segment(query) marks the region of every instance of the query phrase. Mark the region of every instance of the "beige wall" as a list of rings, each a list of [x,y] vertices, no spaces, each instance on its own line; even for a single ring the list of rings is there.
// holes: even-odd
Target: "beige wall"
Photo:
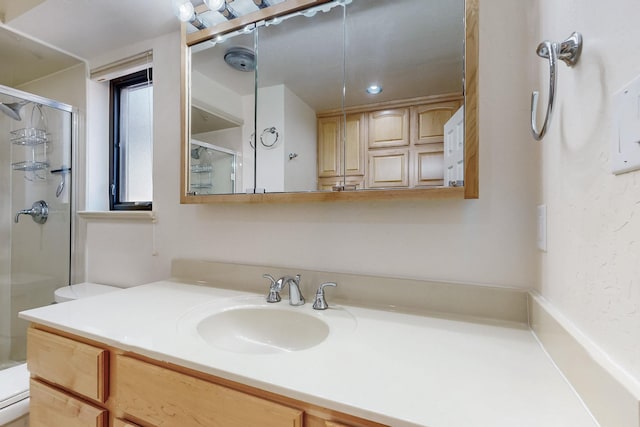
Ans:
[[[91,224],[91,232],[88,236],[88,279],[100,282],[130,285],[165,277],[169,274],[169,261],[175,257],[193,257],[318,269],[510,286],[528,288],[536,283],[534,223],[537,164],[537,146],[523,143],[528,140],[528,131],[522,124],[528,121],[527,96],[523,90],[527,67],[502,52],[514,46],[523,46],[524,39],[506,40],[504,33],[518,33],[524,18],[522,7],[507,0],[482,2],[481,7],[481,43],[495,46],[482,52],[480,68],[481,196],[479,200],[376,203],[269,205],[234,206],[230,205],[189,206],[179,205],[179,38],[176,33],[148,43],[154,47],[155,122],[154,175],[154,208],[159,216],[152,234],[149,226],[139,225],[139,238],[134,238],[130,245],[132,263],[144,269],[146,274],[131,275],[127,269],[114,269],[107,261],[123,249],[111,232],[117,225],[111,222]],[[152,256],[148,239],[154,239],[158,255]]]
[[[608,354],[614,363],[640,381],[640,243],[640,171],[617,176],[611,173],[610,154],[613,137],[611,95],[640,73],[640,30],[635,19],[640,12],[640,4],[634,0],[615,0],[606,2],[566,0],[540,0],[536,12],[541,17],[539,27],[532,37],[529,52],[543,39],[562,40],[575,30],[582,32],[584,39],[584,50],[579,64],[572,70],[560,64],[558,101],[554,124],[539,148],[543,154],[542,184],[544,192],[541,201],[548,205],[548,252],[542,256],[541,292],[582,331]],[[547,71],[543,61],[534,59],[541,76],[540,86],[546,85]]]
[[[479,200],[376,203],[347,203],[237,206],[233,205],[192,206],[179,204],[179,35],[173,34],[136,46],[138,50],[154,47],[154,105],[155,109],[154,186],[154,209],[157,213],[158,224],[134,224],[127,231],[126,246],[120,243],[119,222],[90,223],[87,244],[88,279],[99,282],[132,285],[169,276],[169,261],[176,257],[195,257],[238,262],[281,265],[302,268],[398,276],[530,288],[537,282],[534,215],[537,192],[537,146],[528,142],[528,101],[524,88],[527,78],[527,66],[504,51],[524,47],[525,36],[517,37],[525,19],[523,6],[509,0],[487,0],[481,3],[481,44],[494,47],[482,50],[480,69],[481,196]],[[123,251],[127,253],[127,268],[114,268],[111,260],[120,259]],[[136,53],[129,49],[118,53],[123,56]],[[508,40],[505,34],[516,34]]]

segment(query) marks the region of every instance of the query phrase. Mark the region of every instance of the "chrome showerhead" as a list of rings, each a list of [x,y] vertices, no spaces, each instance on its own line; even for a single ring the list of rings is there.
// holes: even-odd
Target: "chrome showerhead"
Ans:
[[[21,121],[21,117],[20,112],[21,108],[30,101],[21,101],[23,102],[18,102],[6,104],[4,103],[0,103],[0,110],[5,114],[15,120]]]

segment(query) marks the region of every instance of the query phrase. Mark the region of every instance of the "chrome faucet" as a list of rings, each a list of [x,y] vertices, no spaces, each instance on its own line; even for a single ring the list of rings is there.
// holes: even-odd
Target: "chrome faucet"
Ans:
[[[313,309],[318,310],[325,310],[329,307],[326,301],[325,297],[324,288],[328,286],[332,287],[336,287],[338,285],[334,282],[326,282],[321,284],[317,291],[313,304]]]
[[[268,295],[266,299],[267,303],[272,303],[279,302],[281,299],[279,292],[289,284],[289,304],[295,306],[300,306],[304,304],[305,300],[300,290],[300,276],[299,274],[294,277],[286,276],[280,278],[276,281],[270,274],[264,274],[263,277],[269,279],[271,282]]]

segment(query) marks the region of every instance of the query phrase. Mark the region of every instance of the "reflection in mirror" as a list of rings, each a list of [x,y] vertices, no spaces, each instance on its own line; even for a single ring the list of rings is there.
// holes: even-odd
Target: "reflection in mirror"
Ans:
[[[343,145],[344,176],[359,188],[413,188],[441,186],[459,178],[446,178],[446,158],[451,156],[452,152],[445,153],[446,129],[452,125],[448,122],[462,104],[464,60],[464,0],[444,0],[425,2],[421,0],[354,0],[346,9],[346,74],[345,111],[347,115]],[[449,133],[451,138],[457,136],[460,142],[459,153],[463,153],[464,123],[461,118],[459,127]],[[463,172],[463,161],[462,158],[449,173]]]
[[[323,3],[306,10],[258,22],[255,33],[231,37],[228,33],[191,46],[191,139],[233,152],[236,159],[235,181],[231,187],[216,184],[215,170],[213,187],[224,188],[230,193],[261,192],[294,192],[396,189],[414,189],[464,185],[465,122],[464,103],[465,0],[349,0]],[[231,68],[224,60],[233,47],[256,49],[257,75]],[[252,52],[239,50],[235,60],[240,69]],[[221,194],[218,190],[190,189],[191,194]],[[475,82],[475,62],[472,66],[470,82]],[[477,10],[477,3],[467,0],[473,10]],[[467,126],[476,126],[473,117]],[[199,164],[191,157],[191,165]]]
[[[255,80],[254,31],[227,36],[223,39],[203,42],[190,48],[191,82],[190,137],[188,186],[190,194],[198,195],[215,194],[231,194],[241,192],[254,187],[254,164],[253,151],[250,146],[250,140],[254,131],[254,96]]]
[[[270,21],[264,26],[258,28],[258,94],[257,125],[258,131],[275,127],[278,132],[278,141],[271,137],[268,142],[257,144],[258,186],[265,188],[267,192],[284,192],[315,191],[318,185],[317,112],[340,107],[342,102],[343,72],[343,7],[334,7],[325,12],[297,14],[275,25]],[[320,159],[320,164],[331,163],[330,167],[339,173],[336,153],[327,154],[331,158],[327,161]],[[337,137],[338,126],[332,130],[337,133],[331,137]]]

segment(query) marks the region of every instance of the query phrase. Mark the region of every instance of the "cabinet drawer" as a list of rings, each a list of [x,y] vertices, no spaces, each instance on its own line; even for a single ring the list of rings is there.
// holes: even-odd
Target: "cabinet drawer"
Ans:
[[[108,414],[106,410],[91,405],[37,381],[38,380],[30,379],[30,404],[29,425],[32,427],[50,427],[54,426],[75,427],[106,427],[108,418]]]
[[[267,427],[302,427],[303,412],[225,387],[128,357],[117,355],[113,381],[114,385],[113,395],[119,413],[142,422],[165,427],[215,426],[236,427],[256,426]]]
[[[107,389],[106,374],[108,359],[108,354],[106,350],[36,329],[30,328],[27,337],[27,366],[32,376],[39,377],[99,402],[105,402],[107,398]]]

